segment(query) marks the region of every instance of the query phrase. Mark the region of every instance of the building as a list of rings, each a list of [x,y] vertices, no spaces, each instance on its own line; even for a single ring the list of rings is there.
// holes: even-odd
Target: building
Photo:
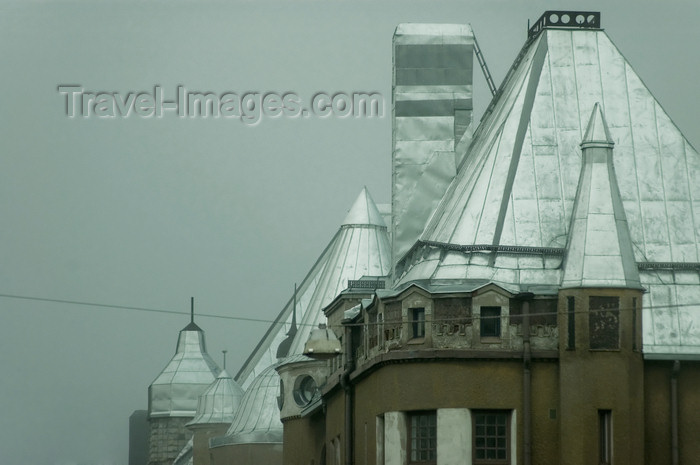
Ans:
[[[694,464],[700,452],[697,434],[700,429],[700,282],[699,157],[600,26],[599,13],[548,11],[533,26],[522,49],[476,129],[470,125],[472,56],[479,58],[478,46],[469,27],[457,25],[399,25],[394,37],[393,265],[388,287],[360,294],[345,291],[324,309],[330,327],[342,343],[342,355],[328,362],[291,360],[277,367],[283,383],[284,465],[343,464],[401,465],[416,464]]]
[[[215,381],[221,370],[207,352],[204,332],[194,321],[193,310],[190,323],[179,332],[175,355],[149,387],[148,394],[149,449],[148,456],[148,465],[171,465],[191,438],[193,434],[185,427],[196,415],[200,395]]]
[[[392,193],[391,209],[376,206],[364,188],[341,227],[235,377],[246,392],[225,433],[208,434],[209,457],[203,458],[206,443],[182,435],[177,464],[392,465],[693,464],[700,455],[700,389],[700,184],[700,158],[601,27],[599,12],[548,11],[530,28],[524,45],[500,87],[495,88],[472,31],[468,25],[401,24],[394,33]],[[472,119],[473,63],[478,63],[494,95],[479,123]],[[149,419],[172,418],[176,408],[149,408]]]

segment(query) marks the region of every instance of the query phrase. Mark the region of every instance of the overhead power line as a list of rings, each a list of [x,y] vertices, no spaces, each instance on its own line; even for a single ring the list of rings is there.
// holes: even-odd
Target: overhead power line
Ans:
[[[0,298],[4,298],[33,301],[64,304],[85,306],[110,309],[130,310],[155,313],[182,315],[190,315],[190,312],[121,305],[40,297],[0,293]],[[214,318],[237,321],[283,324],[287,322],[268,319],[198,313],[198,317]],[[472,314],[462,316],[438,319],[419,320],[432,323],[460,321],[466,319],[479,319],[500,318],[503,316],[483,317]],[[700,303],[690,303],[686,304],[676,304],[649,306],[636,309],[640,310],[647,309],[652,310],[669,308],[698,307]],[[346,326],[373,326],[385,324],[394,324],[399,321],[385,320],[371,323],[367,322],[346,324]],[[631,311],[635,308],[618,307],[613,309],[579,310],[573,313],[589,313],[606,312],[611,310],[622,311]],[[527,315],[532,317],[553,315],[566,312],[532,312]],[[298,326],[316,326],[316,324],[302,323],[297,323]],[[514,314],[510,317],[522,318],[523,314]],[[406,320],[402,322],[410,323],[414,320]]]

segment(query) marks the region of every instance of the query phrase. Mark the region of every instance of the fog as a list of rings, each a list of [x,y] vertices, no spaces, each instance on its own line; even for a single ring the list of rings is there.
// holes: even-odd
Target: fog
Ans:
[[[234,374],[267,328],[267,323],[235,318],[273,319],[332,237],[359,191],[366,185],[378,203],[390,202],[392,32],[399,22],[471,22],[495,82],[500,83],[525,40],[528,24],[554,5],[543,1],[492,0],[458,1],[165,1],[46,1],[0,0],[0,55],[3,61],[0,101],[0,335],[0,411],[0,463],[32,465],[127,464],[129,414],[147,407],[147,388],[174,353],[178,331],[188,323],[190,295],[195,297],[198,324],[206,331],[209,353],[221,364],[221,350],[228,350],[227,370]],[[695,1],[623,1],[558,2],[555,8],[601,11],[603,27],[695,148],[700,142],[698,75],[700,10]],[[129,93],[151,93],[160,85],[165,99],[172,99],[180,85],[193,91],[217,93],[295,93],[303,102],[320,92],[377,92],[385,99],[383,117],[262,116],[254,125],[237,118],[180,117],[173,111],[144,117],[133,110],[128,117],[66,116],[66,97],[57,87],[71,84],[91,93],[109,92],[128,100]],[[478,119],[491,97],[477,67],[475,74],[475,109]]]

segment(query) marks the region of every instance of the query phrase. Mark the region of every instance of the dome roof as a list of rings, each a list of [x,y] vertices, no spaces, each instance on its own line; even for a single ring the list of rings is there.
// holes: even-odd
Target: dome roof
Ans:
[[[199,399],[196,415],[194,419],[185,426],[190,427],[209,424],[231,424],[231,423],[244,395],[244,391],[231,377],[225,370],[223,369],[216,379],[202,394]]]
[[[206,351],[204,331],[192,322],[179,333],[176,351],[174,356],[155,380],[149,387],[149,418],[158,417],[193,417],[197,409],[198,397],[215,379],[221,370]]]
[[[214,447],[231,444],[270,443],[283,443],[283,425],[280,419],[280,413],[277,402],[277,397],[279,393],[279,377],[275,369],[277,365],[271,365],[255,378],[247,389],[238,410],[226,436],[212,439],[210,444]]]

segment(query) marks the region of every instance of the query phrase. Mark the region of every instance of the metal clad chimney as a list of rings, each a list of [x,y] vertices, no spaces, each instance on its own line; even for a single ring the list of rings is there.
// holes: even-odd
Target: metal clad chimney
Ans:
[[[392,173],[392,258],[394,264],[406,253],[421,234],[425,225],[455,174],[456,167],[464,154],[465,140],[472,136],[472,92],[474,37],[470,26],[454,24],[400,24],[396,29],[393,40],[393,136]],[[457,156],[454,149],[459,143],[460,149]]]

